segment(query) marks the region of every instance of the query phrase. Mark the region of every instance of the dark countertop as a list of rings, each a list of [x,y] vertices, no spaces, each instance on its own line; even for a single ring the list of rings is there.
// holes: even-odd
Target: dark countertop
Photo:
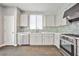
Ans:
[[[77,34],[61,34],[63,35],[70,38],[78,39],[79,41],[79,35]]]
[[[72,36],[79,37],[79,34],[65,34],[63,35]]]

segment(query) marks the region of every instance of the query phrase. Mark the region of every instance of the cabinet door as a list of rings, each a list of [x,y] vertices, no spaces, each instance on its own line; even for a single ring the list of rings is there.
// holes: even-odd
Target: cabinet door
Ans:
[[[25,45],[29,44],[29,41],[28,34],[24,34],[23,36],[22,34],[22,44]]]
[[[22,43],[22,35],[20,34],[16,34],[18,35],[18,39],[17,40],[19,45],[23,44]]]
[[[43,16],[43,27],[46,27],[46,16]]]
[[[79,46],[77,46],[77,54],[79,57]]]
[[[36,34],[36,40],[37,44],[36,42],[37,45],[42,45],[42,39],[41,34]]]
[[[29,41],[28,34],[18,34],[18,44],[21,45],[25,45],[29,44]]]
[[[20,22],[20,26],[28,26],[28,15],[23,14],[22,16],[21,14]]]
[[[77,40],[77,54],[79,57],[79,40]]]
[[[54,26],[55,26],[54,22],[55,24],[54,20],[54,16],[47,16],[46,19],[46,23],[47,27]]]
[[[51,34],[43,34],[43,45],[53,45],[53,35]]]
[[[30,37],[30,45],[42,45],[42,39],[41,34],[33,33],[35,34],[31,34]]]
[[[48,38],[49,45],[53,45],[53,34],[49,34],[48,36],[49,40]]]
[[[43,44],[45,45],[49,45],[49,38],[45,33],[43,40]]]
[[[35,45],[36,44],[35,40],[36,40],[35,34],[32,34],[31,32],[30,37],[30,45]]]
[[[54,33],[54,45],[56,45],[59,49],[60,47],[60,34],[58,33]]]

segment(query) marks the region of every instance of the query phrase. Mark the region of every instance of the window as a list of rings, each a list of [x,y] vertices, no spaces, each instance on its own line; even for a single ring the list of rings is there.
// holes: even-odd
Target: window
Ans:
[[[42,29],[42,15],[30,15],[30,29]]]
[[[30,29],[36,29],[36,15],[30,15]]]

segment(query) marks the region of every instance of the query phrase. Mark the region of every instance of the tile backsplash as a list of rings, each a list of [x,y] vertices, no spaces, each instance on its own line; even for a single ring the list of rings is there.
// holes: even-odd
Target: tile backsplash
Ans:
[[[79,22],[75,22],[64,26],[61,26],[57,28],[57,32],[66,33],[68,33],[79,34]]]
[[[70,33],[75,34],[79,34],[79,22],[75,22],[62,26],[52,27],[48,27],[44,30],[53,32],[58,33]]]
[[[54,27],[46,27],[42,30],[39,31],[42,32],[40,31],[44,32],[49,32],[62,33],[66,33],[79,34],[79,22],[75,22],[67,25]],[[29,30],[29,27],[27,27],[19,26],[18,28],[18,32],[25,32],[30,31],[35,32],[33,30]]]

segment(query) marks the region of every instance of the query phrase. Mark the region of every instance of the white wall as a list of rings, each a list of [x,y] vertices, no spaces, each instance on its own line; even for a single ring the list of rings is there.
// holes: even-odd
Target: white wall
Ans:
[[[17,8],[13,7],[4,7],[3,10],[3,15],[14,16],[16,16],[17,12]]]
[[[2,7],[0,7],[0,45],[3,44],[3,24],[2,13]]]

